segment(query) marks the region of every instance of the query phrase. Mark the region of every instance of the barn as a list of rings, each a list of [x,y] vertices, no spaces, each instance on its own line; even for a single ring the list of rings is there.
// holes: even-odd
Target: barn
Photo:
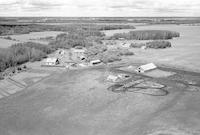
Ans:
[[[157,67],[154,63],[150,63],[148,64],[142,65],[137,68],[136,71],[140,73],[144,73],[144,72],[152,70],[157,68]]]

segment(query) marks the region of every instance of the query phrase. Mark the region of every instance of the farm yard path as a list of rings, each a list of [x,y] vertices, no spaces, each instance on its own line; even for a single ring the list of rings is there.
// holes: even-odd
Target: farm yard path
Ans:
[[[95,69],[73,70],[55,74],[26,89],[26,90],[21,93],[14,95],[0,101],[0,135],[65,135],[63,134],[72,135],[133,135],[149,135],[154,132],[161,132],[166,133],[171,132],[179,134],[184,133],[183,135],[189,135],[194,133],[199,134],[200,120],[200,108],[199,104],[200,92],[185,92],[185,85],[166,80],[162,83],[167,84],[169,93],[167,96],[151,96],[138,93],[115,93],[107,90],[107,87],[111,84],[103,80],[105,69],[101,68]]]

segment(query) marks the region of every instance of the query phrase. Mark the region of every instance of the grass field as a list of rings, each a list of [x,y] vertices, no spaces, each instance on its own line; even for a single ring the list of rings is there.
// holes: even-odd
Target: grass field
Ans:
[[[12,97],[11,96],[3,102],[0,102],[0,134],[7,134],[12,133],[16,135],[29,134],[45,135],[52,134],[68,134],[75,135],[79,134],[86,135],[100,134],[119,135],[123,134],[127,135],[131,134],[142,135],[159,135],[155,132],[164,133],[185,134],[194,133],[199,134],[200,119],[198,113],[200,109],[199,106],[199,91],[189,92],[183,82],[170,81],[166,79],[151,79],[151,80],[162,84],[167,85],[166,90],[170,93],[165,96],[151,96],[146,94],[130,92],[120,93],[115,93],[106,89],[112,84],[106,81],[102,81],[105,76],[107,69],[96,68],[98,69],[92,69],[68,71],[56,74],[28,88],[19,94]],[[113,69],[109,72],[119,73],[117,72],[123,73],[124,72]],[[133,79],[137,79],[138,75],[132,73]],[[143,76],[138,76],[143,79],[147,78]],[[171,79],[176,79],[172,77]],[[148,92],[147,90],[143,92]]]
[[[0,39],[0,48],[6,48],[14,44],[19,43],[19,42],[5,39],[1,38]]]

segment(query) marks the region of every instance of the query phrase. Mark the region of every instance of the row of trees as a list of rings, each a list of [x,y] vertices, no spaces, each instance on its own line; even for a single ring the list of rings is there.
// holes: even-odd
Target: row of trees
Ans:
[[[144,43],[131,43],[130,47],[135,48],[140,48],[144,46],[147,48],[160,49],[168,48],[172,46],[171,43],[172,42],[161,40],[155,40],[153,41],[152,41]]]
[[[152,42],[147,42],[146,45],[147,48],[162,49],[171,47],[171,43],[168,41],[150,41]]]

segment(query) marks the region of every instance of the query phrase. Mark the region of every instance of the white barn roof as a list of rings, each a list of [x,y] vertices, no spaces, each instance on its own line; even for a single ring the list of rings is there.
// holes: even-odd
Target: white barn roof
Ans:
[[[107,78],[107,80],[112,81],[116,81],[118,78],[118,76],[113,75],[109,75]]]
[[[100,63],[102,61],[100,60],[94,60],[90,61],[90,63]]]
[[[83,49],[74,49],[73,47],[72,51],[78,53],[84,53],[86,51]]]
[[[139,72],[143,72],[157,68],[157,67],[154,63],[150,63],[148,64],[142,65],[137,68],[138,73]]]
[[[45,62],[49,62],[47,63],[51,62],[55,62],[59,59],[57,58],[47,58]]]

